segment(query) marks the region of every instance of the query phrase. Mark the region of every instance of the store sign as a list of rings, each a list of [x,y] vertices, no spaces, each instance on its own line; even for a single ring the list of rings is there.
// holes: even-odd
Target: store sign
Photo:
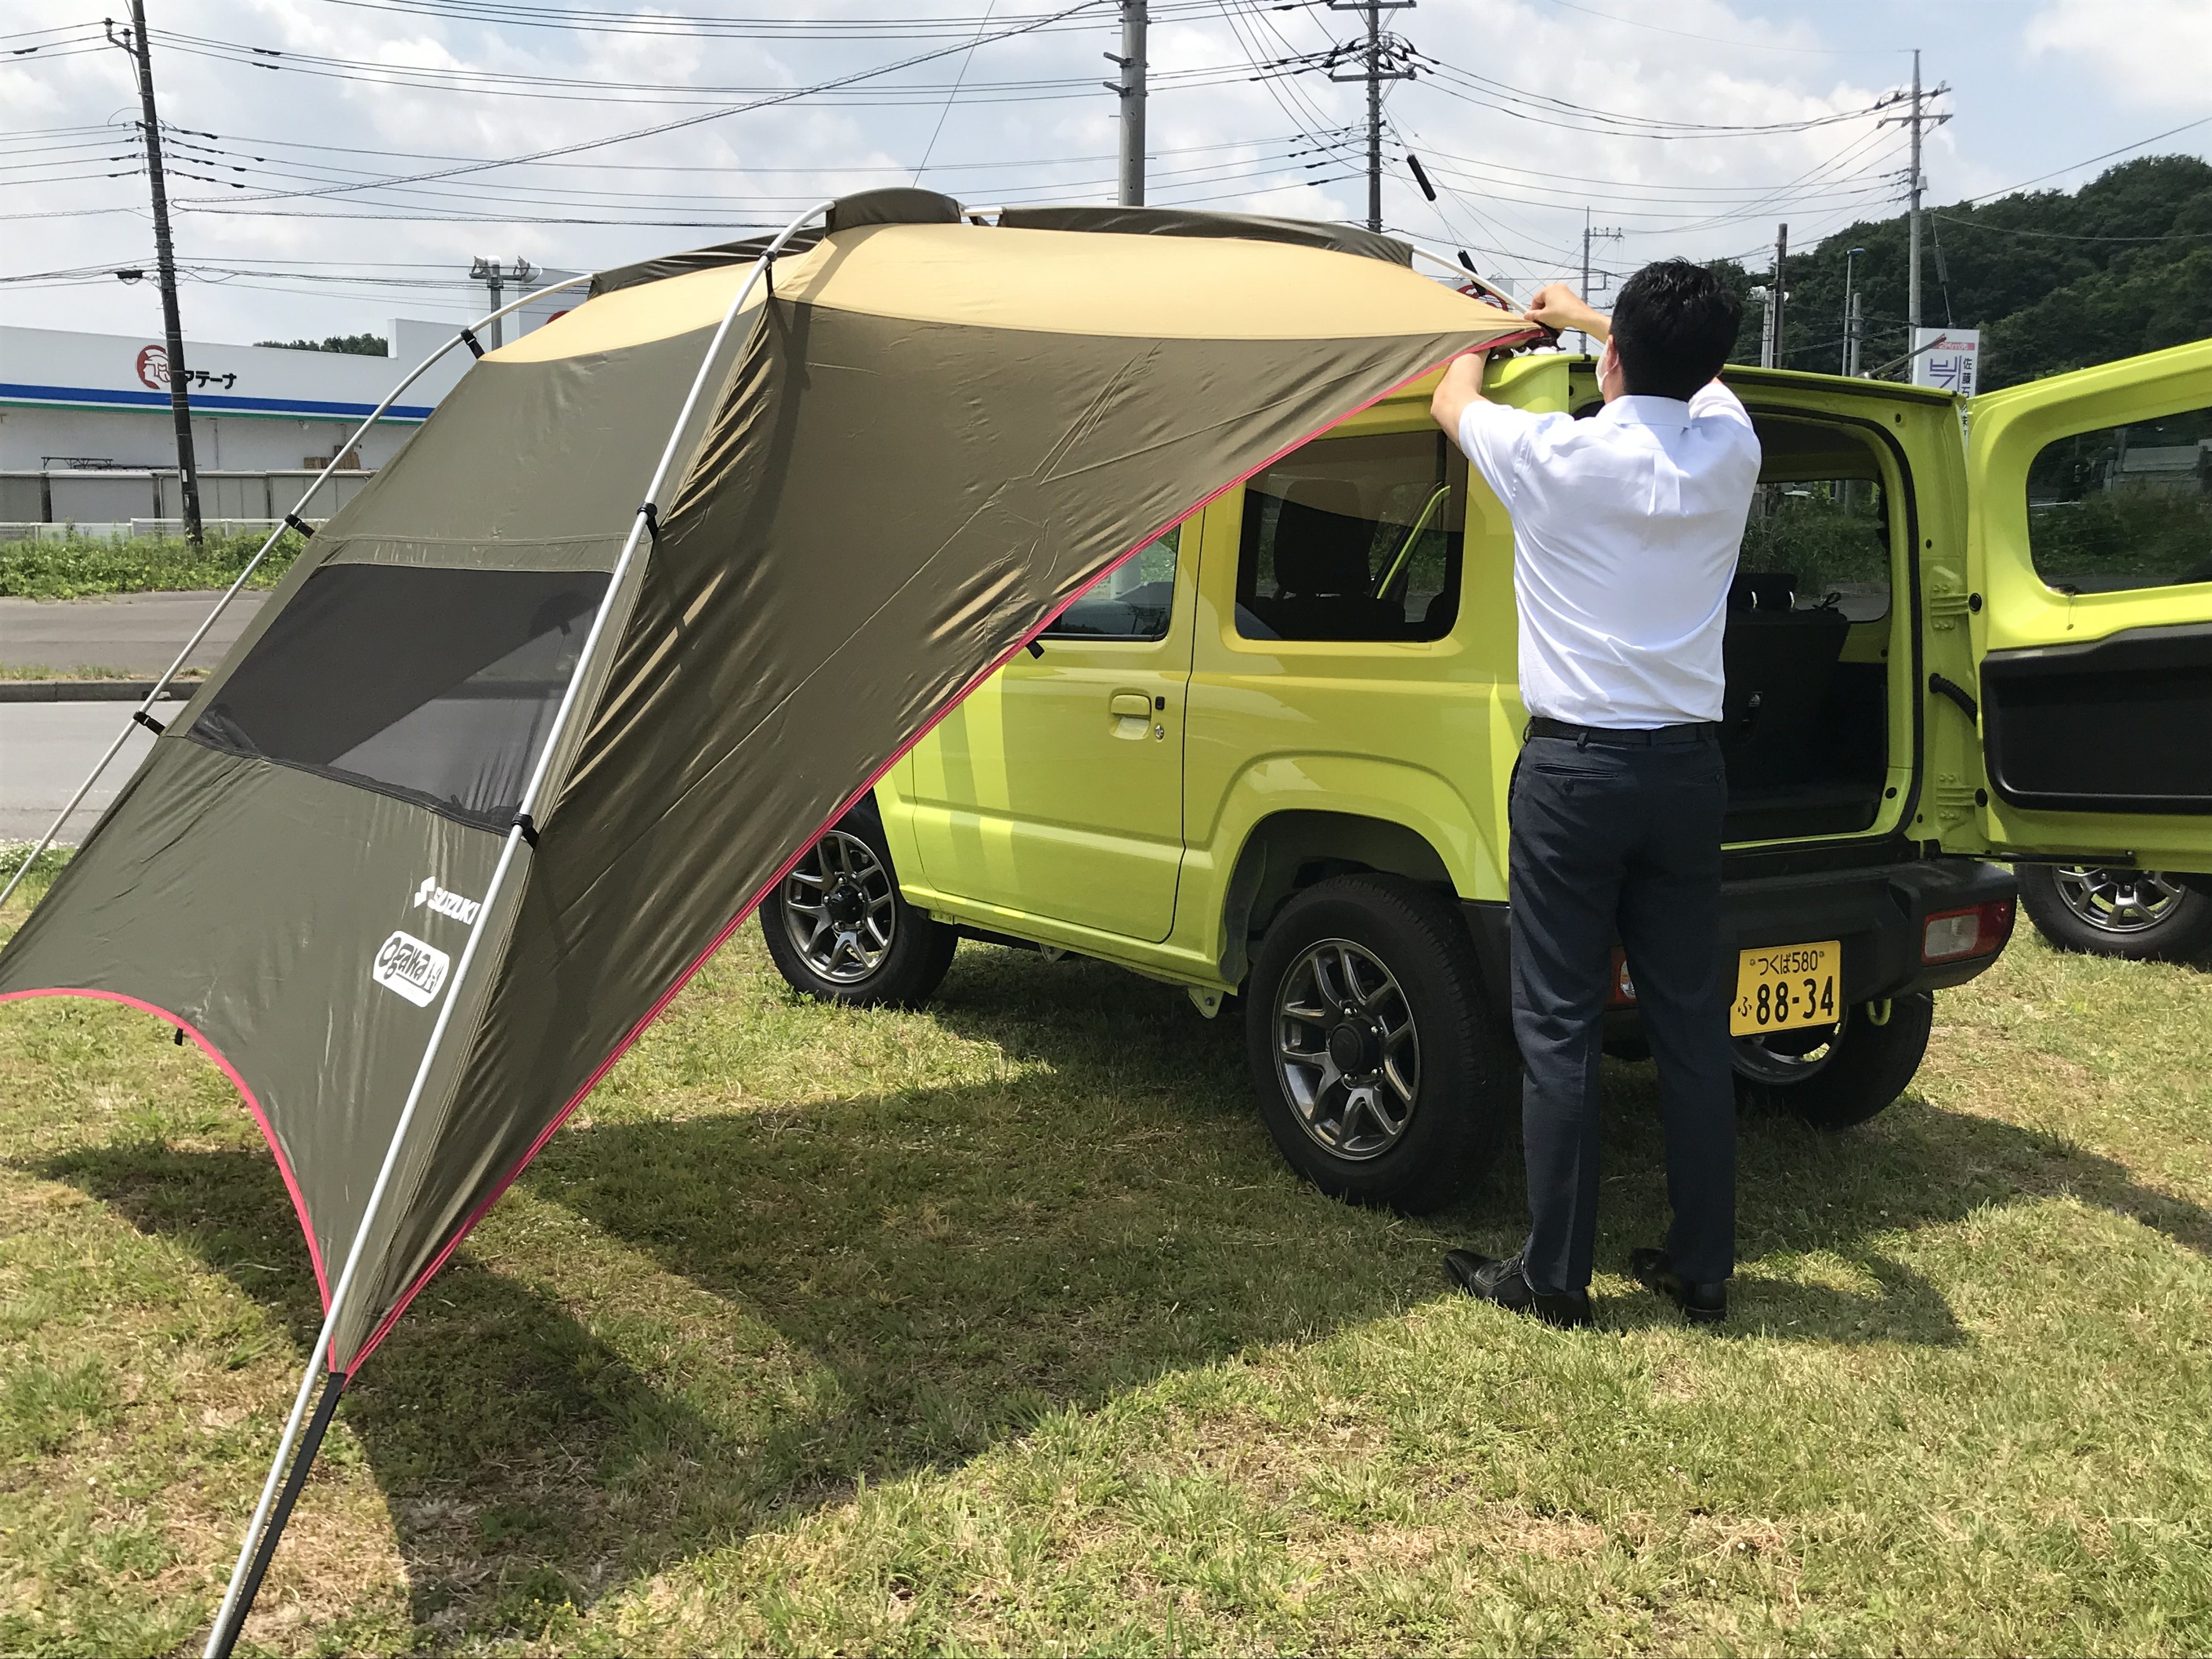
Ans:
[[[169,361],[164,346],[149,343],[138,352],[135,367],[139,382],[149,390],[167,391],[170,385]],[[234,372],[219,374],[206,370],[191,370],[185,374],[190,388],[204,390],[214,386],[228,392],[234,386],[240,376]]]
[[[1924,328],[1915,331],[1911,343],[1916,351],[1911,362],[1911,383],[1955,393],[1962,399],[1972,398],[1977,390],[1980,334],[1979,330]]]

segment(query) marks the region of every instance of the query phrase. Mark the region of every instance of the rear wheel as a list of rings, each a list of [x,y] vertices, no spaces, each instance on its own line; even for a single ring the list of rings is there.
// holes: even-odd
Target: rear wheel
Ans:
[[[853,1006],[917,1006],[933,994],[948,969],[958,941],[954,930],[908,904],[899,890],[881,825],[871,805],[851,812],[805,853],[760,906],[760,921],[769,952],[787,982],[801,993]]]
[[[2195,957],[2212,945],[2212,897],[2185,876],[2124,867],[2023,864],[2015,867],[2021,902],[2045,939],[2063,949],[2130,959],[2171,960]]]
[[[1512,1056],[1477,1003],[1478,971],[1464,923],[1433,890],[1401,877],[1358,874],[1322,882],[1296,896],[1273,923],[1255,961],[1245,999],[1248,1059],[1264,1118],[1286,1162],[1333,1196],[1418,1212],[1449,1202],[1474,1180],[1514,1098]]]
[[[1932,1028],[1933,993],[1922,991],[1887,999],[1884,1018],[1884,1003],[1850,1006],[1836,1024],[1735,1040],[1735,1089],[1739,1103],[1747,1109],[1786,1111],[1819,1129],[1838,1130],[1867,1121],[1897,1099],[1909,1085],[1922,1061]]]

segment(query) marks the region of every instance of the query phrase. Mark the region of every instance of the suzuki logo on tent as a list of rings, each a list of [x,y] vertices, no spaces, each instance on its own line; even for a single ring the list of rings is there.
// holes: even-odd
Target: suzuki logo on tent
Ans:
[[[451,961],[447,954],[404,932],[393,932],[378,951],[372,969],[372,978],[418,1006],[427,1006],[436,998],[445,983]]]
[[[434,878],[425,878],[410,901],[415,908],[427,904],[434,912],[453,918],[465,925],[472,925],[480,913],[480,902],[468,899],[440,887]]]

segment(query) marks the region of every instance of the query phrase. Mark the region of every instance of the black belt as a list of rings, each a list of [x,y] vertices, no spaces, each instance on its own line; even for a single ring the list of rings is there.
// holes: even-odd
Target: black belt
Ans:
[[[1692,744],[1717,741],[1721,729],[1716,722],[1692,722],[1651,728],[1604,728],[1579,726],[1538,715],[1530,720],[1524,736],[1566,739],[1584,745],[1638,747]]]

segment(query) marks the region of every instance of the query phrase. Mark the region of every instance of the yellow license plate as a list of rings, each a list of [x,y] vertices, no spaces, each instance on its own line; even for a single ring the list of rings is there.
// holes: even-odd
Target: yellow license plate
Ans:
[[[1838,1018],[1839,940],[1763,947],[1741,951],[1735,997],[1730,1006],[1730,1035],[1742,1036],[1834,1024]]]

